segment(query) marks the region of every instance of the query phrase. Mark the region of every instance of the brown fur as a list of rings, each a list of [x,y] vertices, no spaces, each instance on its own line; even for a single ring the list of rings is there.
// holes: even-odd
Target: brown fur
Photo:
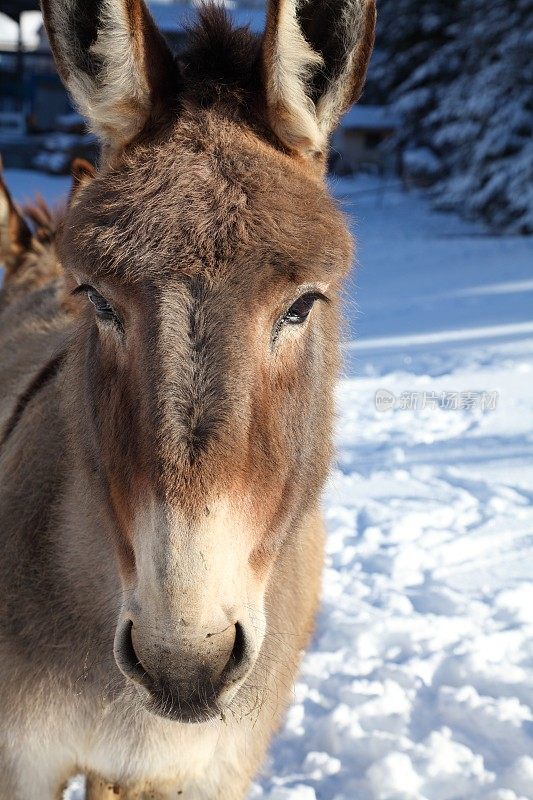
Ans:
[[[174,66],[139,0],[104,0],[116,4],[114,17],[90,13],[80,22],[57,0],[46,0],[45,19],[64,80],[80,102],[118,109],[117,85],[129,110],[119,121],[111,112],[104,131],[97,108],[92,119],[104,139],[104,166],[80,180],[58,234],[40,207],[30,214],[55,265],[43,285],[26,280],[24,291],[11,296],[8,281],[0,324],[0,380],[6,387],[0,415],[0,502],[4,556],[0,566],[0,800],[49,800],[77,769],[89,773],[88,800],[102,800],[116,793],[125,800],[242,800],[282,714],[317,608],[324,535],[318,500],[330,464],[334,382],[337,370],[339,290],[353,252],[343,219],[321,183],[315,161],[287,147],[272,121],[264,86],[263,45],[244,30],[232,31],[220,11],[206,11],[182,64]],[[124,77],[113,73],[113,53],[105,51],[114,20],[122,21],[120,48],[129,35],[132,55]],[[291,326],[283,317],[299,296],[315,289],[328,297],[316,301],[305,324]],[[95,289],[119,317],[95,313]],[[89,299],[75,287],[90,284]]]

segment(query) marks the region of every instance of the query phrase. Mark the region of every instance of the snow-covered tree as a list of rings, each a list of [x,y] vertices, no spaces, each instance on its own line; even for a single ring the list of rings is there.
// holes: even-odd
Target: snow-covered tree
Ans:
[[[468,216],[484,218],[493,229],[533,234],[533,0],[415,0],[381,0],[377,56],[372,70],[369,91],[373,99],[392,101],[405,119],[397,139],[403,149],[405,168],[432,185],[431,191],[436,204],[442,208],[456,209]]]

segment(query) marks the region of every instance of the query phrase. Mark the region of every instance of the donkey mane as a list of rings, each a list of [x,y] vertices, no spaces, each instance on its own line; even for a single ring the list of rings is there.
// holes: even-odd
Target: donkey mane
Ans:
[[[61,204],[56,207],[50,207],[42,197],[38,197],[21,208],[14,206],[3,184],[0,187],[3,196],[11,203],[11,230],[0,251],[0,258],[4,260],[6,268],[2,293],[0,300],[0,310],[24,295],[41,289],[63,277],[63,268],[57,256],[56,246],[67,208]]]
[[[6,425],[0,441],[0,447],[4,446],[20,420],[25,410],[37,393],[51,382],[58,373],[64,361],[64,352],[52,357],[35,376],[26,389],[20,396],[17,402],[14,410]]]

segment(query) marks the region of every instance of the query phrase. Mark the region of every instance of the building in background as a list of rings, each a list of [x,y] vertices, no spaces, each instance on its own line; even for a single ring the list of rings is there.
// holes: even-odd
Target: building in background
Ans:
[[[354,105],[344,116],[341,125],[333,135],[330,162],[331,169],[339,175],[354,173],[362,169],[375,171],[382,175],[397,171],[397,157],[389,142],[400,126],[400,117],[386,106],[366,105]]]
[[[42,142],[42,133],[54,127],[57,116],[69,110],[70,106],[56,72],[54,63],[49,48],[43,45],[38,33],[42,23],[37,0],[3,0],[1,7],[0,24],[0,148],[6,166],[30,166]]]

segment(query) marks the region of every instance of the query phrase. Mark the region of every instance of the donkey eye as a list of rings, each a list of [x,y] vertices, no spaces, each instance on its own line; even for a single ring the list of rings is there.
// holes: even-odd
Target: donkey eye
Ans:
[[[87,296],[90,301],[95,307],[97,315],[103,318],[111,318],[116,314],[105,298],[92,288],[87,291]]]
[[[325,296],[318,292],[309,292],[299,297],[290,307],[285,314],[282,321],[289,324],[302,324],[307,318],[316,300],[320,299],[327,300]]]
[[[114,323],[122,331],[122,323],[118,315],[106,299],[93,287],[89,285],[82,284],[75,289],[73,294],[85,293],[88,298],[95,308],[95,311],[98,318],[104,321]]]

